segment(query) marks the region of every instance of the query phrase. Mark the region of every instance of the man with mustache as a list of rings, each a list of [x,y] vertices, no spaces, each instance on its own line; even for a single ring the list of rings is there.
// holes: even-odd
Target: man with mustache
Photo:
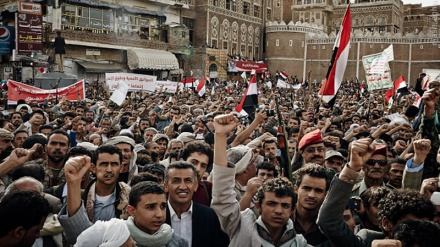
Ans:
[[[371,187],[380,186],[385,186],[391,189],[394,189],[394,187],[384,183],[384,177],[388,170],[387,155],[387,145],[376,145],[373,154],[363,167],[363,170],[365,174],[364,178],[358,183],[354,185],[352,192],[352,196],[359,196],[362,192]]]
[[[108,140],[106,144],[113,145],[119,148],[122,153],[122,169],[119,175],[118,181],[128,183],[134,175],[138,174],[138,168],[136,164],[137,155],[134,151],[135,142],[132,138],[125,136],[116,136]]]
[[[56,185],[59,185],[65,182],[64,169],[64,160],[68,151],[70,147],[70,137],[65,131],[61,130],[54,130],[48,137],[48,143],[46,146],[46,151],[48,159],[43,161],[42,165],[44,169],[45,173],[45,177],[43,182],[45,189]]]
[[[19,112],[15,112],[11,114],[11,122],[14,128],[16,129],[23,123],[22,114]]]
[[[321,131],[318,129],[304,135],[299,142],[298,146],[298,150],[301,155],[303,159],[303,165],[309,163],[315,163],[323,166],[325,159],[325,149],[324,140],[321,136]]]
[[[130,191],[130,187],[123,182],[118,182],[118,180],[120,173],[123,169],[123,155],[120,149],[114,145],[102,145],[93,153],[92,158],[91,170],[95,174],[96,178],[89,183],[83,194],[83,198],[85,209],[90,222],[95,222],[101,219],[105,221],[115,217],[118,218],[127,219],[128,215],[125,214],[125,208],[128,204],[128,195]],[[70,192],[69,181],[67,181],[68,192]],[[67,205],[67,209],[69,209],[69,205]]]
[[[405,168],[406,160],[398,158],[395,158],[389,162],[389,168],[387,172],[388,179],[389,181],[388,183],[392,186],[396,188],[401,188],[402,186],[403,175]]]

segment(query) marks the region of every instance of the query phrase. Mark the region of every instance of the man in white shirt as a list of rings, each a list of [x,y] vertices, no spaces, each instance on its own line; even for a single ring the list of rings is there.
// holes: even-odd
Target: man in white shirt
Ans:
[[[197,172],[195,168],[191,163],[181,161],[172,163],[169,165],[165,173],[164,187],[168,194],[168,202],[166,223],[170,225],[178,235],[188,241],[190,247],[209,246],[228,246],[229,242],[229,238],[225,233],[221,231],[220,224],[214,211],[210,208],[193,202],[192,199],[193,193],[198,189]]]

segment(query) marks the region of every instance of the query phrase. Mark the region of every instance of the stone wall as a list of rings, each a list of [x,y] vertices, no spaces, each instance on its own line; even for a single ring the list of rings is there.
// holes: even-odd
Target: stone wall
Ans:
[[[361,81],[366,79],[362,61],[363,56],[382,52],[386,48],[393,43],[395,60],[389,63],[393,80],[402,74],[405,77],[408,83],[413,83],[420,72],[424,69],[438,69],[440,66],[440,45],[431,32],[422,32],[418,35],[410,34],[403,35],[399,33],[395,34],[392,33],[364,32],[357,30],[352,35],[349,57],[345,74],[346,80],[357,76]],[[304,78],[307,74],[307,71],[312,70],[312,78],[321,81],[326,75],[336,36],[337,35],[333,32],[328,35],[322,32],[316,32],[318,26],[305,23],[301,23],[285,25],[285,23],[270,23],[266,29],[267,44],[267,54],[266,58],[269,68],[272,73],[278,70],[283,70],[290,75],[296,75],[300,78]]]

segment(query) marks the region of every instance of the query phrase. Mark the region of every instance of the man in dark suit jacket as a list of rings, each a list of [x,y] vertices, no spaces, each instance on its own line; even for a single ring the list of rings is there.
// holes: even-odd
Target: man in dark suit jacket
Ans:
[[[53,45],[55,49],[54,49],[55,54],[56,62],[57,63],[59,72],[63,73],[64,72],[63,61],[64,63],[65,45],[65,40],[61,35],[61,31],[57,31],[57,37],[55,38],[54,45]]]
[[[229,245],[229,238],[222,230],[217,216],[211,208],[193,202],[192,198],[194,191],[198,188],[197,176],[197,172],[195,168],[191,163],[180,161],[169,164],[165,174],[164,187],[168,194],[168,202],[166,223],[170,225],[178,235],[188,241],[190,247],[215,246],[221,247]]]

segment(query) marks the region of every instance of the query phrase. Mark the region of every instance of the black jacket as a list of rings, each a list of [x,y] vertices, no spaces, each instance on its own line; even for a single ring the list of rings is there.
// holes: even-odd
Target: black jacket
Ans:
[[[193,202],[192,223],[192,247],[204,247],[208,246],[213,247],[227,247],[229,244],[229,238],[226,233],[222,232],[218,218],[213,209]],[[171,226],[171,217],[170,212],[167,206],[167,212],[166,223]]]

